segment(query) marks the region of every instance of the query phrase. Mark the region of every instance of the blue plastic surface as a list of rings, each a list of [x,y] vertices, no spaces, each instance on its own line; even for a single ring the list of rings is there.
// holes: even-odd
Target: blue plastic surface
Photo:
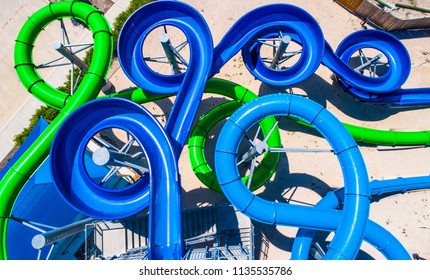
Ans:
[[[62,196],[73,208],[90,217],[107,220],[114,220],[128,217],[138,213],[149,207],[151,213],[149,223],[149,246],[153,248],[149,257],[157,259],[176,259],[182,257],[183,247],[181,220],[181,206],[179,178],[176,159],[168,138],[163,128],[153,116],[143,107],[131,101],[123,99],[110,98],[92,101],[79,108],[63,123],[58,132],[51,149],[52,175],[56,183],[57,188]],[[85,150],[88,142],[96,133],[109,128],[117,128],[126,131],[133,136],[143,150],[149,163],[149,180],[140,179],[135,183],[125,188],[117,189],[111,189],[100,186],[91,178],[85,168],[84,159]]]
[[[213,54],[213,45],[210,30],[200,13],[190,6],[178,1],[156,1],[141,7],[130,16],[122,28],[118,41],[118,58],[125,73],[137,86],[155,93],[166,94],[177,93],[174,105],[171,111],[165,128],[167,133],[171,137],[175,152],[179,156],[188,136],[203,93],[204,88],[209,77]],[[179,28],[187,38],[191,53],[188,67],[186,73],[175,75],[164,75],[154,72],[146,63],[142,50],[145,39],[152,30],[163,25],[170,25]]]
[[[379,30],[374,30],[370,29],[356,31],[345,38],[339,45],[335,53],[326,42],[326,49],[322,63],[328,67],[338,76],[340,84],[357,99],[368,102],[404,106],[413,105],[421,105],[430,104],[430,88],[419,88],[407,89],[401,88],[406,81],[410,73],[412,63],[408,52],[404,45],[395,37],[389,33]],[[389,65],[388,70],[383,76],[375,78],[363,76],[356,72],[347,65],[352,55],[360,49],[366,49],[366,48],[379,50],[386,58]]]
[[[366,229],[364,240],[373,246],[383,255],[388,259],[397,260],[410,260],[411,256],[399,241],[392,234],[382,227],[369,219]],[[403,192],[422,189],[427,189],[430,184],[430,176],[418,176],[409,178],[399,178],[380,181],[376,180],[369,182],[370,195],[377,195]],[[315,230],[305,229],[299,229],[293,244],[292,255],[292,259],[308,259],[310,248],[315,234]],[[342,206],[345,188],[341,188],[334,192],[330,192],[315,206],[324,209],[336,209]]]
[[[265,223],[290,226],[297,226],[301,224],[309,228],[337,231],[336,234],[325,257],[329,259],[353,259],[358,251],[362,242],[368,218],[370,204],[367,171],[363,159],[355,142],[349,133],[335,117],[320,105],[305,98],[293,95],[278,94],[260,97],[244,105],[233,114],[222,128],[217,142],[215,154],[215,168],[218,180],[224,193],[234,206],[253,219]],[[345,202],[343,211],[327,210],[321,212],[316,208],[277,202],[267,201],[250,192],[240,178],[236,165],[237,151],[244,132],[264,117],[280,115],[292,116],[310,123],[325,137],[332,147],[340,162],[346,188]]]
[[[15,200],[11,215],[20,219],[57,227],[64,226],[83,218],[81,214],[67,204],[59,195],[54,185],[50,170],[50,161],[48,160],[41,165],[36,173],[31,177]],[[7,230],[7,246],[10,260],[32,260],[37,259],[38,252],[31,244],[32,238],[40,232],[12,219],[9,222]],[[49,125],[44,119],[40,119],[19,149],[0,173],[0,179],[13,164],[22,154]],[[45,247],[40,253],[42,258],[47,257],[51,247]]]
[[[228,60],[241,50],[244,62],[250,73],[263,82],[273,85],[280,86],[287,86],[296,84],[306,79],[313,74],[320,64],[324,50],[324,42],[322,30],[314,18],[308,13],[299,7],[287,4],[272,4],[257,8],[249,12],[242,17],[229,29],[215,49],[214,54],[214,63],[212,69],[212,75],[216,74]],[[269,37],[278,37],[279,32],[302,45],[302,52],[298,61],[292,66],[288,68],[280,70],[271,69],[262,62],[259,53],[262,44],[256,42],[257,39]]]

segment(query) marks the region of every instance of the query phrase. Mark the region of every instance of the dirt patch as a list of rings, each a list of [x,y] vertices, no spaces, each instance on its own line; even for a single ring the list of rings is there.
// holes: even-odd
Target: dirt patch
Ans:
[[[413,0],[381,1],[387,4],[386,6],[382,5],[380,1],[372,0],[371,2],[375,5],[380,7],[400,19],[414,19],[430,17],[430,13],[421,11],[424,10],[430,10],[430,6],[427,0]],[[396,4],[400,4],[406,5],[405,7],[401,6],[396,6]]]
[[[113,1],[109,0],[81,0],[81,2],[84,2],[92,5],[98,8],[101,12],[106,13],[111,7],[114,3]],[[60,2],[64,0],[62,0],[50,0],[50,2]]]
[[[14,155],[18,149],[20,147],[15,146],[6,156],[0,163],[0,171],[3,170],[3,169],[10,160]]]
[[[109,0],[92,0],[90,1],[89,1],[92,5],[96,7],[101,11],[104,13],[106,13],[111,7],[114,3],[113,1]]]

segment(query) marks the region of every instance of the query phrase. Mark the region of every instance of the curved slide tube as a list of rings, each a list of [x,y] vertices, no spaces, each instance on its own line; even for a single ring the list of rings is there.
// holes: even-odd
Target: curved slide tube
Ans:
[[[362,156],[355,142],[339,121],[330,113],[321,106],[304,98],[292,95],[279,94],[263,96],[244,105],[231,116],[222,129],[216,146],[215,157],[215,168],[219,183],[225,195],[236,208],[253,219],[264,223],[291,226],[298,226],[316,229],[329,229],[337,232],[325,257],[327,259],[353,259],[358,251],[362,242],[369,212],[370,203],[369,198],[367,172]],[[242,182],[236,166],[236,162],[239,144],[245,131],[265,116],[275,116],[278,115],[285,115],[298,118],[313,125],[330,143],[341,164],[346,190],[344,211],[326,210],[320,210],[315,208],[276,202],[271,202],[260,198],[251,192]]]
[[[188,142],[190,162],[193,170],[202,183],[208,187],[216,191],[221,191],[214,171],[205,158],[204,152],[205,146],[205,137],[213,124],[216,118],[218,122],[225,118],[229,117],[234,111],[233,110],[228,114],[225,107],[231,108],[235,105],[222,105],[223,111],[215,108],[210,111],[200,118],[193,130]],[[378,130],[342,123],[353,137],[355,141],[363,143],[386,146],[395,146],[430,145],[430,131],[406,131]],[[236,100],[237,105],[246,103],[256,98],[255,93],[248,89],[233,82],[217,78],[213,78],[207,82],[205,93],[212,93]],[[119,97],[129,99],[141,104],[163,98],[164,96],[149,93],[139,88],[138,89],[111,94],[107,97]],[[272,174],[276,166],[275,161],[269,161],[270,168],[267,170]],[[205,127],[204,132],[198,127]]]
[[[308,13],[304,10],[296,6],[287,4],[272,4],[257,8],[249,12],[239,19],[228,31],[216,47],[214,53],[214,63],[212,69],[212,76],[219,72],[223,65],[241,50],[245,65],[252,75],[263,82],[277,86],[288,86],[296,84],[306,79],[315,72],[319,66],[323,56],[324,44],[323,34],[321,29],[316,20]],[[300,41],[302,45],[302,52],[300,58],[293,66],[286,69],[278,70],[272,69],[266,66],[259,58],[259,48],[260,44],[255,43],[257,39],[264,38],[273,34],[277,34],[280,32],[290,36],[293,40]]]
[[[164,129],[173,141],[175,152],[178,158],[186,141],[198,108],[209,74],[212,61],[213,45],[210,30],[200,13],[189,5],[176,1],[158,1],[147,4],[136,11],[128,18],[122,29],[118,41],[118,58],[125,73],[137,86],[156,93],[165,94],[178,93]],[[191,59],[185,74],[168,76],[158,74],[151,70],[145,62],[142,50],[145,39],[153,29],[165,25],[172,25],[183,31],[187,38],[190,47]]]
[[[360,30],[349,35],[340,43],[335,54],[327,44],[323,63],[335,72],[339,79],[340,84],[356,98],[360,100],[375,103],[398,105],[402,106],[413,105],[422,105],[430,103],[430,88],[424,88],[402,89],[401,87],[408,77],[411,70],[411,60],[408,51],[400,41],[390,34],[379,30]],[[387,59],[389,64],[388,71],[381,77],[376,78],[364,77],[371,82],[379,83],[384,82],[381,88],[382,92],[378,93],[375,89],[361,87],[355,81],[354,75],[348,67],[342,67],[342,64],[337,61],[336,56],[347,65],[352,55],[360,49],[365,49],[372,48],[381,51]],[[336,68],[335,65],[341,65]]]
[[[214,108],[201,117],[191,133],[188,143],[190,162],[192,169],[201,182],[211,189],[217,192],[222,192],[217,180],[215,172],[206,160],[205,151],[205,145],[207,136],[210,130],[219,122],[229,117],[243,104],[258,97],[253,92],[241,86],[229,81],[213,78],[208,83],[205,92],[219,94],[237,100],[227,104],[222,104]],[[372,129],[343,123],[344,126],[357,142],[385,146],[407,146],[430,145],[430,131],[404,131],[382,130]],[[279,159],[275,158],[276,154],[270,154],[264,164],[258,167],[264,175],[261,179],[254,182],[254,177],[252,190],[256,190],[269,180],[276,168]],[[139,103],[143,103],[144,99],[135,97],[134,100]],[[303,121],[298,123],[306,125]]]
[[[244,56],[246,65],[254,76],[265,82],[276,85],[292,85],[304,80],[312,74],[318,67],[323,55],[323,38],[321,29],[315,20],[305,11],[295,6],[286,4],[279,4],[267,5],[253,10],[245,15],[235,23],[213,51],[212,40],[209,28],[200,14],[187,4],[175,1],[158,1],[146,5],[135,12],[127,21],[121,31],[118,41],[118,58],[125,73],[137,86],[155,93],[164,94],[170,94],[178,92],[174,105],[168,119],[165,129],[175,142],[175,150],[179,156],[189,134],[206,81],[218,72],[224,64],[242,49],[247,49],[246,45],[249,41],[278,31],[293,32],[295,37],[300,37],[302,42],[302,54],[295,66],[288,70],[276,71],[266,67],[245,52]],[[145,40],[150,32],[156,28],[164,25],[170,25],[179,28],[186,35],[190,48],[190,55],[191,59],[186,73],[168,76],[156,73],[146,63],[142,51]]]
[[[107,220],[124,218],[143,211],[149,204],[150,212],[149,237],[150,259],[180,259],[183,255],[183,246],[181,222],[181,206],[179,176],[176,159],[168,137],[163,128],[151,113],[141,106],[126,99],[108,98],[93,101],[86,104],[74,112],[61,126],[51,149],[52,167],[51,171],[57,187],[61,194],[70,205],[80,212],[90,217]],[[140,179],[129,187],[118,189],[105,188],[92,180],[85,168],[84,157],[87,144],[96,133],[109,128],[117,128],[128,132],[141,146],[149,163],[149,191],[147,180]]]
[[[376,248],[388,259],[402,260],[411,259],[410,255],[400,242],[389,232],[374,222],[369,220],[366,230],[364,240]],[[419,176],[421,177],[403,178],[399,178],[381,181],[377,180],[371,181],[369,184],[371,195],[377,195],[403,192],[422,189],[427,189],[430,184],[430,176]],[[316,231],[307,229],[299,229],[295,238],[292,251],[292,259],[308,259],[310,248]],[[334,209],[338,208],[342,205],[345,188],[341,188],[333,192],[328,193],[315,207],[326,209]]]
[[[191,165],[194,172],[201,182],[211,189],[217,192],[222,192],[217,180],[215,172],[209,165],[206,159],[205,152],[205,145],[208,134],[215,125],[221,121],[227,118],[243,104],[258,97],[252,91],[231,82],[214,78],[209,81],[205,92],[220,93],[234,99],[232,101],[224,103],[216,107],[200,118],[193,130],[188,141],[189,156]],[[278,152],[265,155],[260,165],[256,168],[250,188],[253,191],[259,188],[271,178],[278,165],[280,158]],[[274,131],[267,140],[270,147],[281,147],[279,131],[277,126]],[[268,118],[263,120],[260,124],[263,134],[266,135],[275,124],[276,120],[273,118]],[[246,183],[248,175],[241,179]]]
[[[245,65],[254,76],[263,82],[277,86],[288,86],[296,84],[306,79],[315,72],[320,63],[331,69],[340,80],[341,84],[357,98],[363,101],[400,105],[410,105],[429,104],[430,98],[430,88],[401,89],[411,72],[411,60],[406,48],[397,38],[386,32],[378,30],[361,30],[353,33],[344,39],[335,53],[324,38],[321,29],[313,17],[305,11],[297,7],[285,4],[274,4],[264,6],[251,11],[238,20],[225,35],[214,51],[214,63],[212,69],[212,75],[216,74],[227,61],[241,49]],[[302,46],[301,55],[298,61],[293,66],[279,70],[271,69],[264,64],[259,54],[262,44],[257,40],[272,37],[276,37],[279,33],[290,36],[291,40]],[[366,48],[375,49],[384,54],[388,61],[389,67],[387,72],[381,77],[367,77],[352,69],[348,64],[350,58],[357,50]]]
[[[136,11],[128,19],[122,28],[118,42],[118,55],[122,66],[127,76],[140,87],[145,88],[151,85],[151,90],[156,93],[170,94],[178,92],[164,130],[161,126],[151,135],[150,131],[158,124],[154,119],[140,119],[142,128],[153,141],[149,142],[152,152],[147,152],[147,159],[154,170],[149,185],[149,259],[181,259],[184,252],[181,224],[181,191],[177,169],[177,162],[189,133],[209,76],[213,49],[212,38],[208,27],[202,16],[192,7],[177,1],[158,1],[147,4]],[[144,186],[132,187],[124,189],[125,194],[108,192],[97,189],[97,185],[86,179],[84,170],[73,172],[82,168],[83,160],[78,160],[74,165],[69,164],[65,172],[52,175],[57,180],[66,179],[56,184],[65,199],[69,201],[79,211],[93,217],[97,216],[106,219],[115,219],[127,217],[142,211],[148,203],[145,199],[148,192]],[[143,44],[147,35],[155,28],[171,24],[184,32],[187,38],[192,54],[187,71],[175,86],[169,88],[168,83],[164,83],[159,87],[155,86],[163,80],[157,79],[157,75],[149,75],[151,69],[145,69],[146,64],[142,52]],[[131,126],[123,126],[124,129],[134,135],[146,150],[150,149],[142,141],[147,141],[144,134],[136,134],[137,122],[132,122]],[[78,152],[85,149],[88,138],[75,139],[79,146]],[[102,119],[93,122],[94,128],[90,137],[103,127],[105,121],[101,122],[102,126],[94,125]],[[165,143],[169,144],[168,148],[157,144],[157,137],[164,137]],[[73,188],[75,181],[87,184],[90,188]],[[66,139],[57,141],[67,143],[67,139],[74,139],[74,134],[66,134]],[[52,155],[53,163],[60,156],[59,152]],[[111,127],[121,127],[118,122],[113,122]],[[110,110],[101,116],[114,113]],[[96,199],[84,199],[89,195]],[[124,116],[125,120],[133,116]],[[113,115],[113,120],[119,117]]]
[[[334,72],[340,80],[341,84],[354,96],[363,101],[399,105],[410,105],[429,104],[430,98],[430,88],[401,89],[411,72],[411,61],[407,50],[399,40],[387,32],[376,30],[361,30],[353,33],[344,39],[335,53],[324,38],[321,29],[313,17],[305,11],[297,7],[280,4],[262,6],[246,14],[233,25],[216,48],[214,52],[214,63],[212,71],[212,75],[216,74],[227,61],[241,49],[245,64],[249,71],[257,78],[263,82],[277,86],[288,86],[296,84],[306,79],[315,72],[321,62]],[[279,33],[290,36],[291,40],[302,46],[301,55],[298,61],[293,66],[278,70],[271,69],[264,64],[259,54],[262,44],[257,40],[272,37],[276,37]],[[384,54],[388,61],[389,67],[387,72],[381,77],[367,77],[352,69],[348,64],[350,58],[357,50],[369,48],[378,50]]]
[[[365,231],[364,240],[374,247],[388,259],[397,260],[407,260],[412,258],[402,245],[392,234],[376,223],[370,220],[368,220]],[[310,229],[299,229],[294,241],[292,252],[291,259],[295,260],[297,259],[301,260],[308,259],[311,245],[314,237],[315,231]],[[319,209],[334,209],[338,206],[339,202],[343,200],[342,194],[334,192],[330,192],[319,202],[314,206]]]
[[[385,131],[377,131],[370,129],[343,124],[357,141],[375,144],[392,146],[397,145],[425,145],[430,143],[429,137],[429,132],[425,131],[419,132],[399,132],[389,130]],[[255,94],[244,87],[227,80],[213,78],[206,84],[205,92],[218,94],[237,101],[235,102],[245,103],[255,98]],[[147,92],[139,88],[115,93],[106,96],[100,98],[113,98],[117,97],[125,99],[129,99],[140,104],[157,100],[167,96],[164,96]],[[1,193],[2,206],[8,204],[12,207],[15,198],[6,198],[5,193]],[[38,148],[33,148],[32,154],[36,155],[40,155],[41,149],[39,145]],[[216,176],[212,169],[209,167],[210,176],[206,176],[209,178]],[[208,173],[202,172],[199,177],[203,183],[209,182],[200,178]],[[45,144],[49,147],[52,140],[44,139]],[[47,129],[55,129],[52,123]],[[197,173],[202,170],[198,168],[195,168]],[[206,161],[200,164],[207,165]],[[401,136],[396,136],[398,132]],[[34,164],[29,163],[30,167]],[[205,184],[209,187],[211,184]],[[25,177],[29,178],[30,174]],[[190,150],[190,158],[192,153]],[[212,185],[214,183],[210,180]],[[3,186],[4,181],[1,182]],[[2,234],[3,238],[6,236]]]
[[[75,93],[75,95],[80,96],[87,92],[91,93],[92,97],[95,98],[105,80],[106,72],[109,68],[112,54],[112,33],[109,25],[102,13],[93,6],[77,1],[68,2],[51,3],[33,14],[23,25],[16,39],[14,56],[15,62],[15,68],[18,76],[24,87],[37,98],[47,105],[60,110],[65,106],[71,96],[52,87],[41,78],[36,69],[33,59],[32,53],[36,39],[42,30],[49,24],[61,18],[68,17],[73,17],[85,23],[89,28],[93,34],[94,46],[93,61]]]
[[[370,92],[380,94],[384,94],[398,89],[408,78],[411,68],[411,61],[407,50],[401,42],[396,38],[388,33],[378,30],[361,30],[353,33],[343,40],[335,53],[326,42],[324,56],[322,63],[333,71],[339,77],[351,86],[366,92]],[[362,75],[358,72],[352,69],[347,63],[354,53],[360,49],[364,49],[369,48],[376,49],[384,53],[388,60],[389,66],[387,73],[381,77],[375,78]]]
[[[218,192],[222,192],[217,180],[214,172],[207,162],[204,152],[206,139],[211,129],[219,122],[225,119],[238,109],[242,104],[236,101],[231,101],[218,106],[202,117],[196,125],[189,139],[188,143],[190,162],[194,172],[201,182],[211,189]],[[254,171],[250,188],[251,191],[255,191],[267,182],[271,178],[275,171],[280,159],[280,154],[276,153],[271,153],[265,155],[260,164]],[[276,148],[281,148],[281,143],[279,130],[269,135],[270,129],[276,125],[276,121],[274,117],[265,119],[260,122],[260,127],[265,138],[268,135],[267,143],[269,147]],[[247,183],[249,175],[242,177],[243,183]]]
[[[2,244],[0,252],[0,259],[7,259],[6,235],[8,220],[13,204],[18,194],[29,178],[37,169],[49,154],[49,150],[57,130],[63,121],[76,109],[90,100],[94,99],[101,89],[109,68],[112,55],[112,38],[110,26],[104,16],[92,6],[79,2],[60,2],[58,3],[51,3],[37,12],[25,23],[24,31],[19,33],[15,50],[15,67],[19,77],[28,90],[36,95],[41,100],[50,104],[52,100],[56,100],[51,106],[62,108],[58,116],[4,176],[0,183],[0,230],[0,240]],[[54,90],[38,77],[34,70],[34,65],[31,59],[32,44],[38,34],[45,25],[60,17],[74,17],[88,24],[92,29],[94,40],[94,50],[93,61],[86,76],[89,76],[81,84],[73,96],[66,97],[60,92]]]

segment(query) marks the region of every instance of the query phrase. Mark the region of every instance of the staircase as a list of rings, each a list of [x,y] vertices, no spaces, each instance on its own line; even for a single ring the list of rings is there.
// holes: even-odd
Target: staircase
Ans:
[[[249,218],[237,211],[230,205],[217,205],[219,206],[204,207],[184,210],[182,215],[183,223],[183,236],[186,248],[186,252],[184,259],[194,260],[201,259],[253,259],[253,227]],[[94,230],[94,245],[97,259],[147,259],[148,231],[148,214],[143,216],[127,219],[116,222],[110,222],[104,221],[96,224]]]

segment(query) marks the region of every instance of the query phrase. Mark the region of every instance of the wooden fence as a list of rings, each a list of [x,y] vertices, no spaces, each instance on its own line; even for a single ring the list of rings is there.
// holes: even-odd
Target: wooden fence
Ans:
[[[378,7],[366,0],[334,0],[341,5],[367,22],[371,22],[384,30],[389,32],[394,31],[417,29],[430,29],[430,17],[426,17],[414,19],[402,19],[398,18]]]

